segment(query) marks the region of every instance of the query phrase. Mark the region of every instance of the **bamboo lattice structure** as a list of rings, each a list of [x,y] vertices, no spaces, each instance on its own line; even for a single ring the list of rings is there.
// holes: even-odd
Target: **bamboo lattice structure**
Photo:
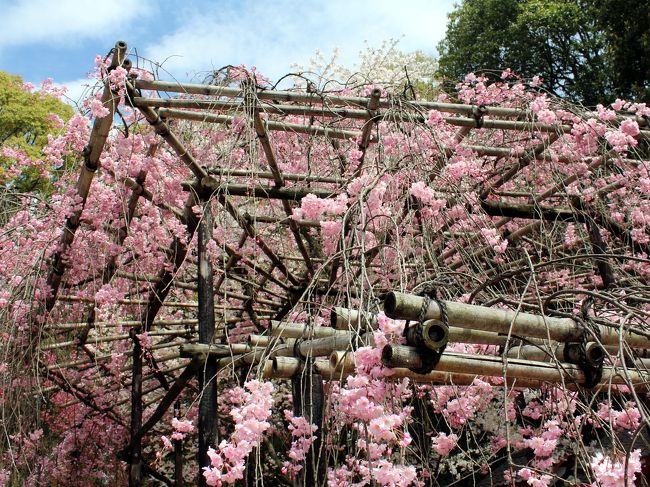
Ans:
[[[563,150],[563,137],[594,113],[577,111],[559,123],[541,123],[528,106],[486,106],[401,99],[373,90],[367,98],[337,93],[266,89],[247,79],[240,87],[170,82],[131,77],[126,82],[126,103],[132,106],[140,131],[150,126],[156,135],[148,157],[164,151],[187,195],[184,204],[165,200],[145,170],[135,176],[112,175],[128,197],[121,231],[113,241],[123,247],[134,222],[147,212],[156,212],[182,229],[169,240],[164,265],[156,276],[141,270],[129,252],[107,259],[102,272],[84,282],[66,272],[72,263],[64,257],[77,238],[95,175],[111,172],[100,167],[100,155],[114,120],[117,99],[107,80],[101,100],[110,113],[94,123],[76,188],[81,203],[65,223],[56,252],[50,257],[48,319],[40,328],[38,352],[53,355],[41,368],[53,394],[64,391],[70,404],[84,403],[130,430],[127,453],[131,486],[141,485],[146,475],[159,475],[145,456],[153,432],[184,394],[199,400],[199,468],[209,466],[208,448],[218,443],[217,381],[245,376],[293,381],[295,409],[304,412],[306,402],[323,400],[323,382],[342,382],[356,370],[355,349],[375,346],[375,334],[386,317],[414,326],[425,320],[442,320],[445,327],[441,348],[391,343],[382,350],[383,365],[393,369],[390,381],[408,378],[417,384],[470,386],[476,377],[491,378],[501,387],[539,389],[554,384],[581,391],[589,378],[580,359],[564,350],[585,340],[602,373],[589,389],[610,392],[619,385],[646,394],[650,375],[643,360],[650,349],[648,278],[633,265],[647,260],[649,246],[627,222],[611,218],[606,207],[622,184],[604,185],[589,194],[568,190],[580,177],[563,169],[573,163],[602,179],[638,166],[641,158],[616,153],[601,139],[595,153],[577,157]],[[434,214],[408,192],[393,195],[395,215],[365,214],[364,206],[383,174],[405,177],[426,175],[442,208]],[[95,405],[92,386],[77,386],[66,374],[85,374],[98,382],[111,375],[111,347],[118,342],[123,359],[112,405]],[[314,220],[298,211],[309,201],[336,200],[345,194],[349,201],[335,234],[328,233],[328,214]],[[480,179],[454,184],[445,171],[468,152],[486,167]],[[385,155],[397,137],[426,138],[436,150],[418,149],[389,161]],[[105,284],[133,291],[113,303],[111,314],[131,319],[109,319],[93,296]],[[313,150],[332,163],[327,167],[291,168],[288,153],[296,149],[307,160]],[[439,123],[454,131],[453,138],[438,136],[428,123],[430,110],[442,113]],[[306,476],[321,476],[326,454],[312,450]],[[533,189],[534,165],[550,166],[554,179]],[[117,43],[111,67],[130,68],[126,44]],[[480,229],[487,228],[509,247],[495,252]],[[567,225],[584,228],[576,245],[564,244]],[[554,288],[553,277],[562,274],[573,284],[570,288]],[[182,467],[184,445],[176,444],[176,479]],[[236,145],[215,142],[221,133],[236,134]],[[321,423],[323,403],[304,414]],[[435,285],[441,300],[429,298],[423,284]],[[636,138],[641,144],[650,134],[643,122]],[[598,231],[606,232],[613,245],[603,246]],[[355,194],[350,190],[357,180],[365,186]],[[477,224],[455,225],[462,216]],[[440,352],[432,370],[421,371]],[[633,116],[621,113],[613,126]],[[77,350],[76,358],[59,352]],[[219,161],[206,167],[202,158]]]

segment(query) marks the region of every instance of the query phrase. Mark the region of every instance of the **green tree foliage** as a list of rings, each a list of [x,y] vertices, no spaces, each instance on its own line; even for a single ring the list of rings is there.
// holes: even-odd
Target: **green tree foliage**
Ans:
[[[614,92],[622,96],[640,100],[650,103],[650,2],[635,0],[600,0],[597,20],[606,37],[606,50]]]
[[[452,84],[469,72],[499,71],[508,67],[526,77],[541,76],[547,89],[557,95],[589,105],[601,102],[610,102],[618,96],[647,98],[650,91],[650,31],[649,27],[650,3],[633,0],[606,0],[599,2],[588,0],[465,0],[450,14],[446,36],[439,45],[439,75]]]
[[[48,135],[57,133],[56,116],[66,122],[73,114],[73,109],[54,96],[38,92],[33,92],[24,88],[22,78],[0,70],[0,148],[8,148],[23,151],[33,160],[43,158],[42,150],[48,141]],[[8,170],[17,163],[15,158],[0,155],[0,184],[11,187],[15,191],[47,190],[48,182],[35,167],[27,167],[16,177]]]

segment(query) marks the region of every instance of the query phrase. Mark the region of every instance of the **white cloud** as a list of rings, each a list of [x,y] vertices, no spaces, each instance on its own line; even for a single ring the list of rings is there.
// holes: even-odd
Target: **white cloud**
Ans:
[[[80,78],[82,79],[72,80],[61,83],[57,83],[57,85],[66,87],[67,91],[63,99],[65,101],[76,108],[84,98],[89,95],[92,89],[98,84],[97,80],[85,78]]]
[[[145,14],[149,11],[151,6],[149,0],[114,0],[110,1],[88,0],[22,0],[11,2],[2,0],[0,4],[2,12],[2,27],[0,31],[0,50],[10,47],[47,42],[52,45],[60,45],[71,41],[75,42],[81,39],[101,37],[107,30],[125,25],[137,16]]]
[[[248,0],[231,4],[215,4],[211,7],[204,5],[200,12],[187,12],[178,14],[184,17],[180,23],[181,27],[144,49],[145,56],[154,61],[165,61],[164,66],[170,73],[181,78],[189,74],[233,64],[255,65],[264,74],[275,80],[289,71],[293,63],[306,64],[317,47],[327,55],[336,47],[340,47],[341,63],[352,65],[366,41],[373,47],[379,47],[383,40],[403,37],[399,46],[404,51],[422,50],[433,55],[437,42],[444,37],[447,13],[452,9],[453,0],[404,0],[400,1],[376,0],[371,3],[351,0],[335,0],[301,1],[297,0],[259,1]]]

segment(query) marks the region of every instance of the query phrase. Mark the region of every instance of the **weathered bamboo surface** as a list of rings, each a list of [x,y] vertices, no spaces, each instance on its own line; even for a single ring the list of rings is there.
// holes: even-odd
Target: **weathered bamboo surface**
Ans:
[[[436,367],[437,371],[500,377],[508,377],[536,380],[562,384],[566,382],[579,384],[583,384],[585,380],[585,375],[577,365],[567,363],[553,364],[546,362],[469,354],[449,353],[444,353]],[[398,345],[386,345],[382,351],[382,362],[389,367],[421,368],[424,363],[419,351],[413,347]],[[650,378],[650,374],[644,373],[634,370],[625,371],[619,368],[604,367],[600,385],[608,384],[642,386],[646,387]]]
[[[312,338],[321,338],[333,336],[348,337],[350,336],[349,331],[339,330],[329,327],[317,326],[313,327],[309,327],[303,324],[293,323],[285,323],[272,320],[269,327],[270,334],[273,336],[291,338],[301,338],[305,339]]]
[[[559,318],[474,305],[445,301],[449,324],[458,327],[514,335],[522,337],[547,338],[560,342],[573,341],[580,341],[585,331],[576,321],[570,318]],[[399,319],[416,320],[421,310],[424,298],[420,296],[396,292],[392,292],[387,295],[384,305],[386,314],[392,318]],[[605,345],[616,345],[622,340],[630,346],[637,348],[650,348],[650,341],[646,336],[629,331],[619,331],[612,327],[607,327],[600,325],[593,325],[598,327],[600,335],[600,342]],[[435,300],[431,300],[425,314],[426,319],[441,319],[441,310]]]

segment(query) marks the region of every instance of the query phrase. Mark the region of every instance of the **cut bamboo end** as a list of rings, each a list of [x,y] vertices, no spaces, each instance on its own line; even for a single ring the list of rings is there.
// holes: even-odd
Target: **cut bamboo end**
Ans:
[[[500,309],[448,301],[444,301],[449,324],[457,327],[524,337],[547,338],[560,342],[579,342],[588,331],[573,319],[544,316],[504,309]],[[417,320],[420,316],[424,298],[420,296],[393,291],[387,294],[384,305],[386,315],[394,319]],[[600,342],[605,345],[617,345],[621,337],[617,327],[596,325],[600,334]],[[631,347],[650,348],[650,340],[642,334],[626,331],[623,335],[623,340]],[[435,300],[430,300],[423,319],[441,319],[441,308]]]
[[[422,329],[420,334],[419,331],[419,324],[408,327],[405,332],[406,339],[408,344],[414,346],[423,346],[431,350],[439,350],[447,344],[449,336],[449,327],[438,320],[428,320],[422,324]]]
[[[355,359],[354,354],[348,351],[334,351],[330,356],[330,365],[334,368],[338,370],[348,370],[353,371],[356,367]]]
[[[273,360],[271,359],[267,359],[264,363],[261,369],[261,372],[262,378],[273,378]]]
[[[119,40],[115,43],[113,59],[112,58],[110,67],[113,69],[117,67],[122,65],[125,60],[126,51],[128,47],[126,41]]]
[[[266,347],[273,343],[282,343],[282,338],[269,337],[269,336],[252,334],[248,336],[247,341],[248,345],[252,347]]]

